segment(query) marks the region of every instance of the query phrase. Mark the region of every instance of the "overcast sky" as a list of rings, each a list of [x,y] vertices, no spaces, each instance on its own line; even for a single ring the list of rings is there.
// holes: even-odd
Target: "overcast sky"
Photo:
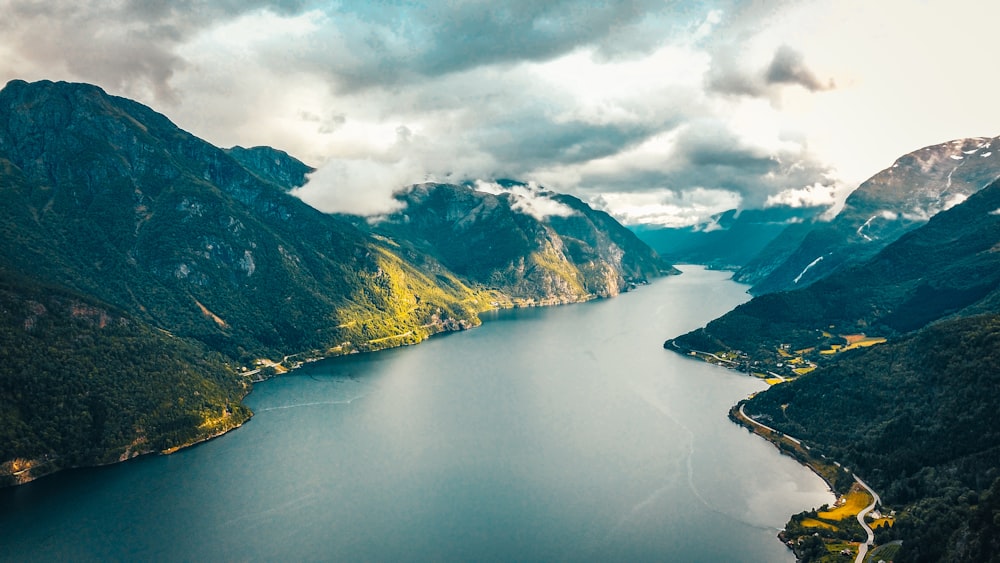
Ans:
[[[955,138],[1000,135],[1000,82],[994,38],[1000,4],[987,0],[667,1],[403,0],[397,1],[199,0],[0,0],[0,79],[84,81],[150,105],[183,128],[219,146],[274,145],[321,169],[301,195],[319,208],[374,214],[387,209],[393,189],[424,180],[522,179],[583,197],[626,221],[684,225],[729,208],[833,203],[907,151]]]

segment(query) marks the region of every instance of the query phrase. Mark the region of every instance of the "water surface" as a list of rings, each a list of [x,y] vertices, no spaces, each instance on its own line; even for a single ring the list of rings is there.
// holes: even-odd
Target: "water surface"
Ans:
[[[246,401],[257,415],[240,430],[170,456],[147,457],[110,467],[66,472],[0,493],[0,558],[39,560],[582,560],[791,561],[795,558],[774,537],[790,514],[834,500],[819,478],[725,418],[729,406],[765,384],[661,349],[663,340],[702,325],[746,299],[745,287],[727,280],[729,274],[688,267],[683,275],[665,279],[614,299],[579,305],[500,312],[478,329],[434,338],[414,347],[323,361],[257,386]]]

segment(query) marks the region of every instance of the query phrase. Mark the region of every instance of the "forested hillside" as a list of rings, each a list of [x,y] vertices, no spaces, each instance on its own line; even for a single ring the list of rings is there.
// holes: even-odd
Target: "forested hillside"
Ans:
[[[1000,426],[995,415],[1000,406],[1000,245],[1000,183],[994,182],[900,237],[866,261],[839,270],[802,289],[760,295],[704,327],[664,343],[667,348],[768,377],[776,384],[745,402],[745,415],[801,442],[811,463],[838,463],[861,477],[881,494],[885,512],[896,510],[895,524],[879,530],[876,543],[903,540],[896,561],[996,560],[1000,539],[997,496],[1000,487]],[[829,538],[828,547],[844,539],[836,527],[809,513],[796,516],[788,526],[804,543],[792,543],[801,557],[814,561],[832,552],[812,538]]]
[[[11,357],[0,366],[0,415],[5,426],[0,458],[0,475],[23,480],[58,468],[112,461],[131,454],[179,447],[242,422],[249,414],[239,403],[259,365],[278,364],[278,370],[308,359],[417,343],[434,334],[479,325],[478,312],[518,304],[574,302],[611,295],[672,269],[640,241],[621,239],[624,228],[579,202],[571,211],[588,217],[587,229],[576,229],[573,216],[562,231],[518,208],[513,200],[494,197],[497,212],[518,230],[478,224],[486,243],[459,249],[480,260],[510,263],[522,279],[567,279],[567,283],[503,283],[458,267],[451,254],[427,246],[427,239],[372,234],[365,220],[321,213],[289,193],[305,182],[312,168],[281,151],[267,147],[220,149],[178,128],[161,113],[88,84],[14,81],[0,91],[0,260],[0,276],[7,290],[3,320]],[[461,208],[459,192],[452,192],[442,204],[459,210],[434,220],[450,236],[476,219],[472,209]],[[97,329],[73,311],[101,311]],[[415,207],[406,216],[416,222],[432,210]],[[124,350],[142,355],[131,362]]]
[[[747,414],[809,444],[816,454],[822,453],[848,466],[878,490],[886,506],[900,509],[896,525],[879,537],[882,542],[898,537],[905,540],[898,561],[987,561],[1000,555],[1000,422],[996,415],[1000,406],[1000,314],[976,316],[939,323],[888,344],[849,353],[834,364],[789,383],[777,385],[746,402]]]
[[[784,343],[791,351],[823,346],[832,333],[845,334],[860,333],[889,337],[918,329],[935,320],[952,315],[967,315],[999,310],[1000,302],[1000,253],[995,251],[1000,235],[1000,183],[995,183],[968,198],[966,202],[936,216],[924,226],[905,235],[865,263],[836,273],[804,289],[758,296],[700,329],[668,341],[667,346],[684,350],[719,351],[737,350],[747,354],[749,359],[773,365],[780,360],[777,352]]]
[[[58,288],[41,286],[0,271],[0,348],[4,353],[0,395],[0,485],[19,483],[61,468],[113,462],[144,453],[162,450],[211,437],[242,424],[251,414],[240,402],[249,388],[230,360],[198,343],[152,327],[112,307]]]

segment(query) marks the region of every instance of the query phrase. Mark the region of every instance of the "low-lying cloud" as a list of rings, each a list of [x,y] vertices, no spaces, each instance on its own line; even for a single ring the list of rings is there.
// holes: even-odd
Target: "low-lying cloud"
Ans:
[[[481,180],[476,180],[474,184],[476,190],[494,195],[509,194],[513,200],[512,209],[521,213],[532,216],[539,220],[543,220],[551,216],[569,217],[578,213],[568,206],[551,198],[551,192],[542,189],[536,184],[530,181],[527,185],[517,184],[505,186],[498,183]]]
[[[426,173],[420,163],[405,159],[394,162],[381,162],[371,159],[333,160],[310,174],[305,185],[292,191],[294,195],[318,210],[328,213],[341,213],[365,216],[386,215],[400,210],[404,205],[393,196],[407,186],[424,181]]]
[[[819,2],[815,0],[757,3],[717,0],[694,4],[677,0],[613,0],[599,3],[466,0],[450,2],[323,2],[316,0],[181,0],[169,3],[140,0],[48,1],[0,0],[0,84],[14,78],[89,81],[154,107],[191,132],[220,146],[274,145],[320,168],[297,194],[320,209],[369,215],[396,211],[395,191],[425,180],[459,182],[476,178],[515,178],[579,196],[631,221],[696,224],[725,204],[744,209],[834,201],[835,210],[849,190],[905,152],[952,138],[995,135],[1000,127],[1000,108],[992,97],[991,51],[970,46],[957,55],[939,45],[967,45],[967,37],[989,37],[1000,7],[969,0]]]

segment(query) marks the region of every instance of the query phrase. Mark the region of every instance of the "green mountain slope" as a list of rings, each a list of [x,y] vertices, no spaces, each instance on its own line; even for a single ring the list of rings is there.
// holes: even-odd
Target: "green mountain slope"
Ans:
[[[539,217],[519,207],[524,204],[515,192],[486,193],[471,186],[429,183],[414,186],[396,197],[406,205],[403,210],[378,220],[369,228],[383,236],[406,241],[433,256],[455,273],[474,282],[501,292],[520,304],[544,304],[574,302],[599,297],[613,296],[653,277],[677,272],[632,234],[605,213],[594,210],[577,198],[539,190],[530,196],[558,205],[561,214]],[[504,185],[528,190],[527,185],[503,180]]]
[[[1000,314],[970,317],[939,323],[893,342],[848,355],[826,368],[821,368],[793,382],[777,385],[747,401],[745,409],[752,417],[797,438],[855,471],[879,492],[885,505],[901,509],[893,530],[880,535],[882,542],[895,538],[903,538],[903,549],[895,561],[986,561],[1000,553],[1000,522],[996,520],[1000,498],[1000,420],[995,416],[1000,407],[1000,333]]]
[[[346,343],[363,350],[369,340],[390,336],[358,317],[391,317],[373,323],[400,333],[431,322],[430,311],[439,305],[455,311],[458,319],[470,322],[482,305],[461,305],[474,292],[462,284],[452,284],[423,300],[422,314],[404,321],[396,315],[406,306],[395,301],[415,301],[419,280],[397,280],[383,291],[372,291],[369,281],[390,271],[402,273],[416,269],[346,222],[319,212],[286,193],[288,187],[267,181],[283,177],[261,164],[250,170],[228,154],[180,130],[152,110],[85,85],[12,83],[0,93],[7,122],[0,125],[0,156],[7,164],[1,198],[21,216],[3,218],[12,237],[33,238],[34,246],[7,242],[1,266],[65,286],[132,312],[153,325],[199,340],[242,361],[263,355],[326,349]],[[245,160],[260,150],[234,152]],[[289,172],[289,177],[300,181],[302,168]]]
[[[789,382],[777,384],[744,403],[747,416],[803,441],[813,460],[825,456],[856,472],[877,489],[888,509],[899,512],[894,527],[879,531],[876,541],[904,540],[895,561],[994,560],[1000,541],[1000,519],[996,519],[1000,484],[1000,427],[995,416],[1000,404],[1000,272],[1000,182],[995,182],[902,236],[863,263],[837,271],[803,289],[760,295],[700,329],[666,342],[665,347],[683,352],[697,351],[707,358],[752,372],[770,372],[794,378],[805,361],[818,368]],[[786,529],[804,540],[834,534],[815,521],[815,513],[796,516]],[[888,341],[868,348],[835,350],[861,335],[886,337]],[[799,556],[818,553],[810,549],[799,549]],[[813,527],[802,524],[812,517]]]
[[[7,343],[21,354],[0,365],[0,414],[7,433],[0,451],[0,477],[23,480],[59,468],[112,461],[134,453],[175,448],[232,427],[250,414],[238,404],[254,377],[254,365],[373,350],[414,343],[440,332],[479,325],[478,312],[520,301],[545,303],[581,300],[584,295],[550,290],[543,285],[489,284],[443,263],[447,253],[430,252],[425,239],[388,238],[354,226],[355,220],[321,213],[288,193],[306,180],[310,167],[284,153],[267,147],[220,149],[182,130],[152,109],[85,84],[11,81],[0,93],[0,248],[0,279],[7,291],[1,315]],[[604,260],[617,265],[625,276],[656,275],[661,271],[634,265],[656,256],[642,243],[609,257],[596,253],[581,270],[607,271]],[[491,232],[492,247],[470,249],[486,261],[502,249],[519,248],[519,232],[538,232],[537,224]],[[614,239],[624,228],[603,222],[596,237]],[[98,329],[73,311],[101,311]],[[504,254],[504,260],[532,264],[533,249],[521,257]],[[23,320],[35,309],[49,311],[28,327]],[[144,354],[131,364],[122,350]],[[507,212],[519,226],[522,214]]]
[[[203,345],[153,328],[111,307],[59,288],[45,287],[0,271],[0,345],[4,358],[0,381],[0,486],[20,483],[61,468],[108,463],[153,451],[160,451],[212,437],[242,424],[251,414],[240,402],[250,386],[224,357],[206,349]]]
[[[861,333],[890,336],[918,329],[933,321],[952,315],[966,315],[994,310],[1000,300],[1000,219],[1000,183],[995,183],[969,197],[964,203],[937,215],[922,227],[905,235],[864,264],[840,271],[803,289],[758,296],[701,329],[669,341],[666,347],[707,351],[741,350],[757,361],[776,361],[775,351],[784,343],[792,349],[803,349],[819,345],[832,333]]]

